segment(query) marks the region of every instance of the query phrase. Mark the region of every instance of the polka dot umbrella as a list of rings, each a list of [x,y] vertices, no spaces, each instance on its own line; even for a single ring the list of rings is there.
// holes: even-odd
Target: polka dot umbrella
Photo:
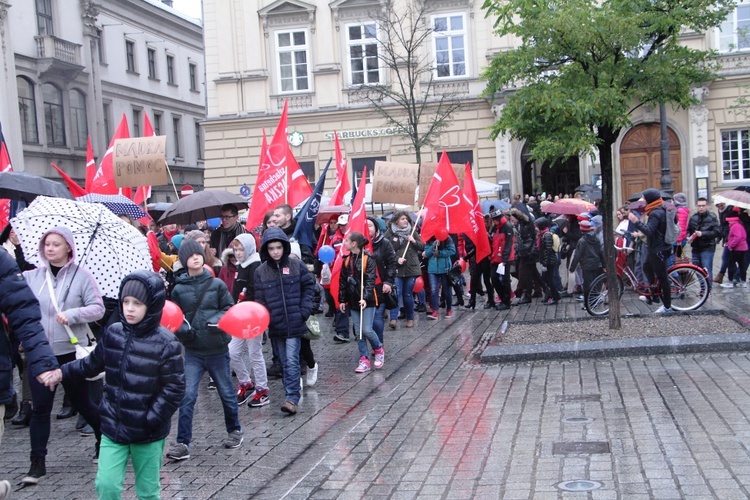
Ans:
[[[39,196],[30,205],[11,220],[11,224],[21,241],[22,248],[27,261],[40,266],[39,249],[40,239],[45,232],[57,226],[67,227],[73,233],[75,245],[76,263],[90,272],[104,296],[117,299],[121,280],[135,270],[152,270],[152,265],[147,240],[139,231],[122,220],[103,205]]]

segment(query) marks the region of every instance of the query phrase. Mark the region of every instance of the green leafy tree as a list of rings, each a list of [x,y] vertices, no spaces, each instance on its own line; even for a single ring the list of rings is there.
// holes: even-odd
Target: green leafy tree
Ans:
[[[518,47],[495,55],[482,75],[489,81],[485,94],[505,103],[503,110],[493,127],[492,136],[508,132],[513,138],[528,141],[533,159],[544,161],[584,154],[598,148],[602,177],[602,205],[609,290],[616,290],[613,230],[613,146],[622,130],[630,125],[629,116],[639,105],[669,103],[678,108],[684,108],[694,103],[690,88],[714,79],[717,68],[711,52],[693,49],[680,43],[680,34],[686,31],[703,32],[719,25],[735,5],[729,0],[487,0],[483,3],[489,17],[496,18],[495,29],[498,36],[516,38]],[[609,326],[612,330],[621,328],[619,300],[610,300]]]

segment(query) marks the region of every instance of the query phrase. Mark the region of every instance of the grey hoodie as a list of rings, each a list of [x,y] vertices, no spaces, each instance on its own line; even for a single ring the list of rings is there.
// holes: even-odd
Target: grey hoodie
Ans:
[[[39,244],[39,258],[42,264],[36,269],[24,273],[24,277],[39,301],[42,315],[42,325],[56,356],[75,352],[75,348],[64,326],[56,321],[57,311],[51,298],[46,279],[48,272],[55,292],[60,311],[65,313],[70,327],[82,346],[88,345],[89,323],[101,319],[105,311],[99,288],[89,272],[75,264],[75,245],[72,233],[68,228],[58,226],[44,233]],[[49,270],[49,263],[44,255],[43,243],[48,235],[53,233],[62,236],[71,248],[69,260],[60,270],[55,277]]]

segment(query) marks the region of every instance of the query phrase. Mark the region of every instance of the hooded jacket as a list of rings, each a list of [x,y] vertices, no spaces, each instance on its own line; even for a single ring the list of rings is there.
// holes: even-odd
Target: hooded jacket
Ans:
[[[394,287],[396,272],[396,255],[392,245],[386,240],[377,220],[373,217],[368,217],[375,225],[377,233],[372,240],[372,246],[373,250],[372,254],[376,262],[377,270],[380,281]],[[378,294],[382,289],[382,285],[378,283]]]
[[[425,257],[429,259],[428,264],[428,274],[447,274],[453,267],[453,262],[451,258],[457,253],[453,239],[449,237],[445,241],[441,242],[434,241],[426,245],[424,251]]]
[[[535,251],[536,230],[534,224],[530,219],[527,211],[515,207],[511,209],[510,214],[518,220],[518,237],[516,242],[517,246],[517,250],[516,255],[520,258],[525,259],[529,259]],[[523,204],[517,204],[517,207],[523,207]]]
[[[101,432],[114,442],[120,444],[141,444],[154,442],[166,438],[170,431],[171,419],[181,403],[185,389],[183,348],[172,333],[159,325],[166,297],[166,290],[160,275],[147,271],[138,271],[126,277],[120,285],[119,310],[121,316],[123,287],[128,281],[136,280],[145,285],[148,295],[147,311],[145,317],[133,326],[122,319],[105,330],[102,338],[92,353],[85,358],[63,365],[63,377],[67,380],[82,380],[105,370],[107,384],[99,408],[101,419]]]
[[[0,250],[0,313],[4,314],[11,329],[11,336],[23,345],[27,360],[27,365],[30,377],[35,377],[44,372],[58,368],[58,363],[50,346],[41,324],[41,317],[38,301],[22,276],[20,270],[12,257],[5,250]],[[5,325],[0,323],[0,405],[10,403],[13,395],[12,354],[11,342],[5,331]]]
[[[421,276],[420,254],[424,249],[424,245],[418,232],[414,230],[413,237],[416,241],[410,244],[407,237],[398,234],[398,229],[394,230],[395,224],[391,222],[384,235],[385,239],[390,242],[394,250],[394,254],[396,259],[396,276],[403,278]],[[402,257],[406,248],[405,262],[402,264],[398,264],[398,259]],[[411,233],[411,223],[408,228],[408,232]],[[408,250],[405,246],[409,243]]]
[[[255,301],[265,306],[270,313],[269,336],[275,338],[287,338],[300,337],[307,332],[306,321],[312,312],[315,283],[315,279],[301,260],[290,258],[291,248],[288,238],[280,228],[272,227],[265,231],[262,238],[260,253],[262,263],[254,272],[254,287]],[[283,246],[283,255],[279,261],[272,260],[267,251],[268,244],[273,241],[280,241]]]
[[[492,250],[490,262],[493,264],[508,263],[515,260],[515,238],[512,224],[507,220],[505,216],[501,216],[497,225],[493,219],[493,225],[490,233],[491,237],[491,246]]]
[[[640,221],[635,222],[634,226],[646,236],[648,248],[650,254],[670,254],[673,247],[665,242],[666,224],[666,209],[662,206],[653,209],[648,215],[648,219],[646,224]]]
[[[186,322],[175,334],[185,348],[187,352],[206,356],[219,354],[227,352],[227,346],[231,339],[229,335],[220,330],[215,326],[224,314],[234,303],[233,299],[224,282],[215,277],[205,268],[200,275],[192,276],[184,269],[177,273],[175,286],[170,298],[182,309],[186,319],[191,322],[189,328]],[[199,305],[198,301],[205,286],[207,291]]]
[[[255,238],[249,234],[242,234],[235,238],[243,247],[245,251],[245,261],[237,263],[237,267],[236,276],[233,283],[232,294],[235,302],[239,302],[239,297],[244,289],[245,295],[242,301],[253,301],[255,296],[254,277],[254,273],[261,263],[260,254],[256,251]]]
[[[42,324],[55,354],[61,355],[75,352],[75,348],[64,326],[55,321],[58,312],[55,308],[46,279],[48,271],[60,311],[66,314],[70,328],[82,346],[88,345],[89,328],[88,323],[99,320],[104,316],[105,310],[100,290],[89,272],[75,264],[75,245],[72,233],[68,228],[58,226],[44,233],[40,240],[39,251],[40,267],[24,273],[24,277],[39,301],[42,315]],[[49,263],[44,255],[43,243],[48,235],[53,233],[62,236],[71,248],[69,259],[55,277],[49,270]]]

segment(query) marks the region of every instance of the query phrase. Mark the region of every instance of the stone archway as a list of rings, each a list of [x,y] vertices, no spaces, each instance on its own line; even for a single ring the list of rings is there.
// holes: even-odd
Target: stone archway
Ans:
[[[650,187],[660,188],[661,168],[660,143],[661,139],[659,123],[649,123],[636,126],[627,133],[620,146],[620,160],[622,200],[627,200],[631,195]],[[681,151],[679,139],[672,129],[668,127],[669,151],[669,159],[672,182],[672,187],[675,193],[682,191],[682,178]]]

